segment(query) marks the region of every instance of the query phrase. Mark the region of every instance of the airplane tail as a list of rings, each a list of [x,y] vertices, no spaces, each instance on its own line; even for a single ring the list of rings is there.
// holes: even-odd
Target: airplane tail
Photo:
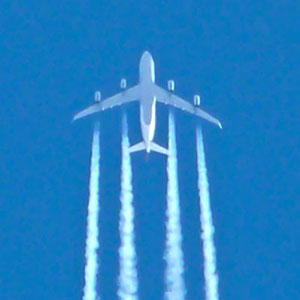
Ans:
[[[150,147],[151,150],[155,152],[163,154],[168,156],[169,153],[168,149],[165,148],[153,142],[151,142]]]
[[[142,142],[140,142],[130,147],[129,148],[129,152],[131,153],[144,150],[147,148],[145,148],[145,144],[142,140]]]
[[[150,150],[152,151],[166,155],[168,155],[169,151],[165,148],[153,142],[151,142],[150,145]],[[130,147],[129,150],[130,153],[141,151],[146,149],[144,141],[142,141]]]

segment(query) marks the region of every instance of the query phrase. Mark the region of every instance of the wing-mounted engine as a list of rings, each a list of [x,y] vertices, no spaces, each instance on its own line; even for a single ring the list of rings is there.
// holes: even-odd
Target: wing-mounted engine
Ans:
[[[201,102],[200,95],[194,95],[193,102],[194,100],[194,105],[198,107],[200,106]]]
[[[172,92],[175,90],[175,84],[174,80],[169,80],[168,83],[168,89],[171,93]]]
[[[101,92],[100,91],[96,91],[95,94],[95,102],[100,102],[101,100]]]
[[[124,90],[127,88],[127,82],[125,78],[122,78],[120,82],[120,87],[123,91]]]

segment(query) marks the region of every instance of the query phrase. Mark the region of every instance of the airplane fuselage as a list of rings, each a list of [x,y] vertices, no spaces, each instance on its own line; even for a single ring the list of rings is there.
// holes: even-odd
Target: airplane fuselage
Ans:
[[[183,99],[173,93],[174,89],[174,81],[168,81],[168,91],[155,84],[155,71],[154,62],[150,53],[146,51],[143,54],[140,60],[139,67],[139,83],[131,88],[126,88],[126,79],[121,79],[120,86],[122,91],[112,96],[100,101],[100,94],[97,92],[96,103],[79,112],[73,117],[73,121],[77,120],[90,115],[121,105],[131,102],[136,101],[140,102],[140,124],[143,140],[129,147],[129,153],[146,150],[148,153],[152,151],[166,155],[169,155],[169,150],[161,146],[153,141],[156,123],[156,102],[158,102],[178,108],[193,115],[197,116],[217,125],[222,128],[221,123],[216,119],[198,107],[195,106]],[[194,104],[198,106],[200,102],[200,97],[196,95],[194,97]]]
[[[142,136],[145,144],[146,152],[150,153],[150,144],[153,139],[155,130],[156,120],[156,99],[153,92],[153,88],[155,80],[155,73],[154,62],[150,53],[146,51],[141,58],[139,68],[140,93],[140,121]]]

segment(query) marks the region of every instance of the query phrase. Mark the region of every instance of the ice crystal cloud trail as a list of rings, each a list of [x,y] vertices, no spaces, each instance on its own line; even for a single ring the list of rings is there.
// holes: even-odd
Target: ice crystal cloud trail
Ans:
[[[165,299],[172,300],[180,300],[185,299],[185,285],[183,276],[184,268],[184,262],[182,246],[182,237],[180,219],[179,193],[178,190],[177,159],[177,157],[174,115],[171,110],[169,113],[169,152],[167,164],[167,174],[168,176],[167,193],[166,229],[166,241],[165,258],[166,262],[165,281],[166,286]]]
[[[127,119],[125,114],[123,114],[122,121],[122,155],[121,178],[121,193],[120,197],[121,205],[119,229],[121,242],[119,250],[120,269],[119,274],[119,280],[118,295],[120,300],[134,300],[138,299],[138,284],[136,262],[136,257],[134,227],[134,210],[133,203],[132,180],[132,175],[131,162],[129,150],[129,145]]]
[[[203,143],[202,130],[200,126],[198,126],[196,133],[197,154],[198,176],[198,184],[200,203],[200,208],[201,230],[202,228],[201,237],[203,245],[204,269],[205,290],[206,296],[206,300],[219,300],[218,289],[218,278],[216,266],[216,252],[213,238],[214,230],[211,211],[210,206],[209,187],[208,183],[207,172],[205,161],[205,156]]]
[[[98,236],[98,228],[99,206],[99,183],[100,169],[99,165],[100,161],[100,150],[99,127],[99,123],[97,122],[94,128],[92,147],[91,163],[90,172],[89,195],[88,205],[87,228],[86,248],[85,253],[86,262],[85,269],[85,284],[83,294],[83,300],[99,300],[96,288],[97,284],[97,280],[98,262],[97,251],[99,247]]]

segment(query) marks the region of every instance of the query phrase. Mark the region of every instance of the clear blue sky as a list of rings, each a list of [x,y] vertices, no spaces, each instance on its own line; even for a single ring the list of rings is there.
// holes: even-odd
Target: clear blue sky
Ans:
[[[100,89],[104,97],[118,91],[120,77],[125,76],[130,86],[138,80],[138,63],[143,50],[150,50],[155,61],[157,82],[163,86],[170,77],[176,81],[176,93],[190,100],[194,93],[200,93],[204,109],[222,120],[224,131],[205,124],[204,134],[211,193],[220,280],[220,299],[228,300],[300,299],[299,244],[299,147],[300,5],[298,1],[206,1],[120,1],[32,1],[14,1],[2,0],[0,6],[0,170],[1,177],[0,202],[0,300],[39,299],[80,299],[82,294],[87,201],[92,121],[88,119],[71,125],[73,113],[93,102],[94,90]],[[133,155],[138,265],[141,299],[162,299],[163,281],[164,218],[166,185],[165,158],[153,153],[146,162],[143,152]],[[120,109],[102,114],[101,121],[102,160],[101,171],[100,262],[99,290],[103,299],[115,299],[118,268],[118,230],[120,155]],[[180,190],[188,299],[203,299],[202,251],[199,236],[199,207],[196,184],[195,120],[182,112],[176,112]],[[165,145],[167,133],[167,109],[159,106],[156,141]],[[140,141],[137,105],[128,107],[131,143]]]

